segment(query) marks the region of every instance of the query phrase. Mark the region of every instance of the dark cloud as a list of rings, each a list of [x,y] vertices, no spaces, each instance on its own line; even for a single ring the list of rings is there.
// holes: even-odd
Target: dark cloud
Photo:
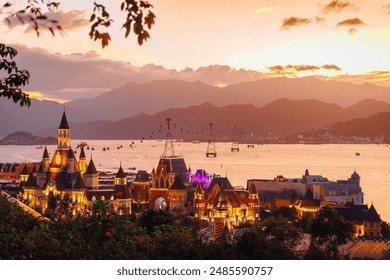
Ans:
[[[206,67],[201,67],[195,70],[189,68],[179,71],[172,69],[167,69],[162,66],[153,64],[148,64],[141,67],[132,66],[130,63],[111,60],[109,59],[101,59],[97,53],[93,51],[85,53],[73,53],[68,55],[64,55],[57,53],[51,53],[45,49],[37,48],[30,48],[20,45],[13,45],[19,51],[16,60],[20,69],[28,69],[31,75],[30,82],[26,90],[40,93],[46,98],[66,100],[71,100],[77,98],[91,98],[114,88],[120,87],[129,82],[144,83],[154,80],[163,80],[176,79],[191,82],[198,80],[211,85],[221,86],[235,83],[259,80],[270,76],[256,71],[241,69],[234,69],[227,66],[218,65],[214,65]]]
[[[342,69],[337,66],[333,64],[326,64],[324,65],[320,68],[327,70],[332,70],[341,71]]]
[[[283,30],[287,30],[291,27],[294,27],[309,24],[311,21],[311,19],[307,18],[289,17],[291,18],[286,18],[282,20],[282,24],[281,29]]]
[[[336,0],[332,1],[325,6],[322,11],[325,15],[326,14],[334,12],[339,12],[346,8],[350,7],[354,7],[353,6],[350,2],[346,1],[345,1]]]
[[[86,11],[82,10],[73,10],[66,12],[59,10],[54,11],[50,11],[44,14],[49,19],[58,21],[61,27],[62,31],[70,31],[82,28],[89,25],[89,21],[88,16]],[[10,16],[4,20],[11,25],[8,25],[12,28],[16,26],[23,25],[16,17]],[[32,26],[26,26],[26,32],[35,32]]]
[[[339,22],[338,22],[336,26],[338,27],[347,26],[352,26],[365,25],[365,23],[358,18],[352,18],[354,19],[349,19]]]

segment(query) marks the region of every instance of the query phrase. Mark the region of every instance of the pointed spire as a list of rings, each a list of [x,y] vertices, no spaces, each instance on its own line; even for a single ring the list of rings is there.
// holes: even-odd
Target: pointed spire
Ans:
[[[254,184],[252,182],[249,189],[249,194],[258,194]]]
[[[58,129],[70,129],[67,121],[65,110],[65,107],[64,109],[60,125]]]
[[[37,172],[39,173],[43,173],[43,161],[42,161],[39,166],[39,168]]]
[[[79,158],[81,159],[85,159],[86,158],[84,150],[84,146],[81,146],[81,150]]]
[[[195,193],[200,194],[204,194],[204,190],[201,184],[198,184],[197,188]]]
[[[68,159],[74,159],[75,157],[74,153],[71,147],[68,152]]]
[[[48,151],[47,150],[47,146],[45,146],[44,153],[43,152],[43,157],[41,158],[45,159],[48,159],[49,157]]]
[[[27,163],[25,163],[23,168],[20,174],[23,175],[29,175],[27,167]]]
[[[126,176],[123,170],[122,165],[121,163],[120,166],[120,167],[117,173],[115,178],[126,178]]]
[[[90,174],[90,175],[94,174],[98,174],[98,173],[95,166],[91,155],[91,159],[89,163],[86,171],[85,174]]]

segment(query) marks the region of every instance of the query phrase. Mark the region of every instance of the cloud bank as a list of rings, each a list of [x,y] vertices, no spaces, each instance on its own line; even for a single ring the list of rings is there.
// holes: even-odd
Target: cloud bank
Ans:
[[[20,69],[28,69],[31,75],[30,83],[25,90],[40,93],[42,98],[45,97],[49,99],[71,100],[77,98],[88,98],[97,96],[104,92],[123,85],[129,82],[145,83],[154,80],[161,80],[176,79],[191,82],[198,80],[211,85],[222,86],[234,83],[257,80],[267,78],[269,75],[256,71],[241,69],[233,69],[228,66],[214,65],[199,68],[195,70],[191,68],[187,68],[180,71],[153,64],[148,64],[141,67],[136,67],[126,62],[116,61],[108,59],[101,59],[97,53],[93,51],[86,53],[76,53],[65,55],[50,52],[40,48],[30,48],[20,45],[13,46],[18,50],[18,55],[16,61]]]

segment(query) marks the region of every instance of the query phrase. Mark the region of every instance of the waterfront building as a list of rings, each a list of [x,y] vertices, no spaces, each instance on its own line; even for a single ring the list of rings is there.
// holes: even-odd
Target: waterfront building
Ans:
[[[274,180],[252,179],[247,181],[247,189],[252,184],[254,184],[257,191],[272,191],[277,193],[281,193],[285,190],[294,190],[298,196],[304,197],[308,190],[310,189],[314,199],[325,202],[332,202],[338,205],[344,205],[349,202],[358,205],[364,205],[364,194],[360,185],[360,177],[355,170],[349,179],[345,180],[330,181],[326,178],[320,175],[310,175],[307,169],[302,177],[303,178],[286,178],[280,175],[277,176]]]

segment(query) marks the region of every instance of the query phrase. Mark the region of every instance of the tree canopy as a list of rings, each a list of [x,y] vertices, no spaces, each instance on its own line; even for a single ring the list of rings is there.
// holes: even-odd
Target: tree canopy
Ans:
[[[57,33],[63,33],[61,22],[49,17],[48,12],[53,11],[58,11],[61,7],[61,1],[54,2],[47,0],[25,0],[22,9],[12,1],[8,1],[0,6],[0,14],[6,24],[10,25],[14,22],[31,27],[39,38],[42,31],[49,31],[53,36]],[[30,73],[26,70],[20,70],[15,63],[14,59],[17,54],[17,49],[0,42],[0,97],[5,97],[22,106],[31,106],[31,101],[29,95],[22,89],[29,83]],[[155,23],[155,15],[152,11],[153,5],[144,0],[123,0],[120,6],[120,10],[127,15],[122,27],[126,39],[133,32],[137,39],[139,45],[141,45],[149,39],[151,34],[146,30],[150,30]],[[93,1],[93,12],[89,19],[91,25],[88,36],[93,40],[101,43],[102,48],[108,46],[111,39],[110,35],[108,31],[113,21],[107,8],[98,1]]]

